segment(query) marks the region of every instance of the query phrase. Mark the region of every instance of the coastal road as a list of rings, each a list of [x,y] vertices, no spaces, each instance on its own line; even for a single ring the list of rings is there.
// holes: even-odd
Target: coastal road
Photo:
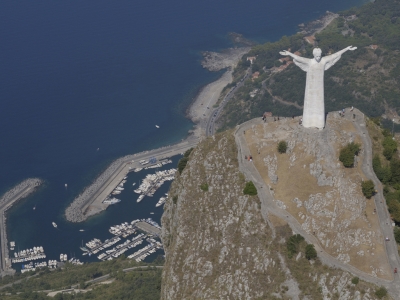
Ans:
[[[215,108],[207,121],[206,126],[206,136],[211,136],[215,134],[215,124],[227,102],[231,99],[236,91],[241,87],[242,87],[245,81],[249,77],[252,72],[250,67],[246,72],[245,76],[241,79],[239,83],[229,91],[229,92],[224,98],[218,108]]]
[[[269,223],[268,215],[273,214],[288,222],[290,226],[295,232],[301,234],[310,243],[314,244],[320,260],[325,264],[332,267],[337,267],[349,272],[368,282],[385,286],[389,292],[396,298],[400,293],[400,279],[398,273],[391,281],[375,277],[363,272],[352,266],[341,262],[323,250],[316,237],[306,232],[295,218],[286,211],[279,208],[276,204],[273,197],[270,192],[269,188],[265,183],[258,171],[253,164],[244,159],[244,155],[248,155],[250,151],[247,145],[243,132],[252,128],[252,126],[260,124],[262,120],[258,118],[244,123],[239,126],[235,133],[235,137],[238,148],[239,170],[245,174],[248,180],[252,180],[256,187],[262,204],[261,211],[263,218]],[[389,216],[381,188],[380,188],[375,198],[376,207],[379,218],[382,233],[390,238],[390,241],[386,242],[386,250],[389,261],[392,268],[398,267],[399,271],[400,262],[393,234],[393,229],[391,225]],[[363,166],[363,170],[366,176],[373,180],[377,188],[381,186],[372,169],[372,149],[365,123],[364,116],[361,112],[355,109],[354,113],[358,116],[354,122],[356,127],[362,132],[363,145],[365,150]],[[350,118],[350,113],[347,113],[347,118]],[[393,273],[388,275],[393,276]]]

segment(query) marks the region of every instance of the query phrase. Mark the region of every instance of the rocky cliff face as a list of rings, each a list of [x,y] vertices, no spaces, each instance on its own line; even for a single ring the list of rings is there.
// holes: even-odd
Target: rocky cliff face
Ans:
[[[243,195],[243,190],[246,180],[238,168],[237,149],[232,132],[227,132],[202,141],[191,154],[188,164],[171,186],[169,201],[165,204],[162,222],[163,230],[162,234],[166,255],[166,264],[163,272],[162,299],[374,299],[375,287],[361,281],[356,285],[351,283],[353,276],[348,273],[323,266],[318,260],[309,262],[304,256],[304,245],[300,245],[298,254],[289,260],[286,243],[292,232],[284,221],[272,215],[263,218],[260,209],[260,199],[256,196]]]

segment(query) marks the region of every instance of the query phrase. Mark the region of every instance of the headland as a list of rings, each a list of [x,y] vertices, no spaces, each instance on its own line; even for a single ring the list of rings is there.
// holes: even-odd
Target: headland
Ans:
[[[335,19],[340,16],[338,14],[328,11],[327,10],[325,14],[324,15],[317,19],[312,21],[305,24],[303,23],[298,25],[300,29],[299,33],[306,35],[311,36],[322,31],[324,29]]]

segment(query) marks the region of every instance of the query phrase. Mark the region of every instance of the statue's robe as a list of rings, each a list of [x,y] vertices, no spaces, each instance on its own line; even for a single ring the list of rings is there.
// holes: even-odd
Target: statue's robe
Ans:
[[[298,56],[295,56],[293,60],[296,65],[300,67],[303,71],[307,72],[305,93],[303,115],[303,127],[310,128],[315,127],[321,129],[323,129],[325,125],[325,116],[324,93],[324,71],[328,70],[332,66],[341,58],[341,53],[336,53],[325,57],[322,57],[319,63],[314,59],[316,58],[310,59]]]

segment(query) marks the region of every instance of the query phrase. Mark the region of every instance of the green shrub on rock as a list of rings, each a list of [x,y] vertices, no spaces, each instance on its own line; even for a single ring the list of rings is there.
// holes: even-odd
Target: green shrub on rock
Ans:
[[[383,154],[387,160],[392,160],[390,159],[394,156],[393,155],[397,150],[397,142],[390,136],[386,136],[388,137],[385,137],[382,143],[383,148],[384,146]]]
[[[188,160],[188,158],[186,157],[184,157],[180,159],[178,163],[178,169],[179,173],[182,173],[183,169],[186,167]]]
[[[375,194],[375,189],[374,184],[372,180],[368,180],[366,181],[362,181],[361,185],[362,187],[362,191],[365,197],[369,199]]]
[[[347,146],[346,146],[340,150],[339,159],[347,169],[354,166],[354,156],[359,154],[360,149],[360,145],[352,142],[352,143],[347,144]]]
[[[398,186],[395,184],[400,183],[400,160],[396,158],[393,157],[390,162],[390,167],[391,177],[390,179],[393,184],[393,187],[395,188]]]
[[[382,166],[382,164],[380,160],[379,155],[375,155],[373,159],[373,169],[376,175],[380,181],[386,184],[390,182],[392,177],[392,173],[390,168]]]
[[[394,199],[385,199],[387,200],[387,204],[388,206],[389,212],[391,216],[395,222],[400,222],[400,204],[398,200]]]
[[[317,258],[317,251],[315,249],[314,245],[310,244],[308,244],[305,249],[305,255],[308,260],[313,260]]]
[[[286,244],[287,244],[288,257],[291,258],[296,254],[299,252],[299,245],[303,240],[304,242],[304,237],[303,237],[299,234],[294,234],[296,235],[292,235],[288,240]]]
[[[247,182],[245,187],[243,191],[244,194],[246,195],[250,195],[252,196],[257,195],[257,190],[253,182],[252,181],[248,181],[250,182]]]
[[[381,299],[382,298],[386,296],[387,295],[387,291],[385,287],[381,286],[377,291],[376,289],[375,295],[379,298]]]
[[[285,153],[286,153],[287,149],[287,145],[288,146],[286,141],[280,141],[278,144],[277,148],[278,152],[282,154]]]
[[[351,284],[357,285],[359,282],[359,278],[357,277],[353,277],[351,281],[353,283]]]
[[[178,170],[180,174],[181,174],[184,169],[186,166],[189,159],[189,156],[193,149],[194,148],[191,148],[189,149],[185,152],[183,157],[179,160],[178,165]]]
[[[207,183],[203,183],[205,184],[200,185],[200,189],[206,192],[208,191],[209,187]]]

